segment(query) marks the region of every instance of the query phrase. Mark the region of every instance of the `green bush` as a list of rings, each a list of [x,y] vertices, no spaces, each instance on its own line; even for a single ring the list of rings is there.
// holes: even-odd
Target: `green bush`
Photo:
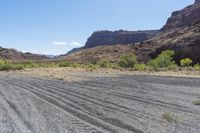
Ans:
[[[4,61],[4,64],[2,68],[0,69],[3,70],[9,70],[14,69],[14,67],[12,63],[10,62],[12,61]]]
[[[86,67],[88,67],[92,69],[97,69],[98,66],[94,64],[90,63],[86,65],[88,66]]]
[[[29,60],[24,63],[27,65],[32,65],[33,63],[33,61]]]
[[[21,70],[23,67],[22,66],[18,64],[14,64],[10,61],[8,61],[0,60],[0,71],[13,70]]]
[[[155,70],[158,70],[160,68],[166,68],[172,65],[175,65],[175,62],[173,61],[174,51],[168,50],[163,52],[155,59],[152,60],[147,64]]]
[[[134,69],[136,70],[140,70],[138,71],[142,70],[141,71],[146,69],[148,67],[144,64],[135,64]]]
[[[200,100],[196,100],[192,102],[194,103],[192,104],[200,106]]]
[[[65,61],[66,62],[61,62],[59,65],[59,67],[70,67],[71,65],[69,62]]]
[[[104,59],[102,60],[101,60],[99,64],[101,66],[99,67],[106,68],[107,68],[111,66],[110,62],[108,61],[110,60]]]
[[[29,60],[25,62],[24,65],[25,68],[31,68],[36,67],[36,64],[33,63],[33,61]]]
[[[21,65],[14,65],[13,68],[15,70],[19,70],[23,69],[23,66]]]
[[[81,65],[77,63],[73,63],[71,66],[74,68],[79,68],[80,66]]]
[[[159,68],[159,64],[158,66],[157,60],[154,59],[154,60],[149,61],[148,65],[153,69],[156,70],[160,69]]]
[[[193,62],[190,58],[186,58],[181,60],[180,61],[180,65],[183,67],[187,67],[191,66],[192,62]]]
[[[0,66],[3,66],[5,62],[3,62],[5,61],[0,59]]]
[[[2,68],[3,67],[5,63],[4,60],[0,60],[0,68]]]
[[[121,56],[119,62],[118,63],[120,67],[129,68],[133,68],[134,66],[137,62],[136,55],[132,53],[128,53],[130,54],[123,55]]]
[[[194,64],[194,69],[197,70],[199,70],[200,68],[200,64],[196,64],[195,66]]]
[[[166,112],[162,114],[162,117],[166,120],[171,123],[174,122],[176,122],[177,124],[178,120],[178,117],[174,116],[172,113]]]

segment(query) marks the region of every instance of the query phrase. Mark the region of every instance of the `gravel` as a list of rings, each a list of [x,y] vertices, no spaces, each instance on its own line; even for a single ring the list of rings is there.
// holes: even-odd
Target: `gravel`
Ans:
[[[93,74],[86,77],[90,77],[90,80],[69,82],[60,80],[33,78],[26,76],[1,76],[0,81],[0,133],[200,133],[200,106],[193,104],[193,101],[200,99],[200,79],[190,78],[185,78],[167,77],[134,75],[132,76],[121,75],[115,76],[106,75],[102,76]],[[168,113],[167,117],[171,117],[169,122],[163,115]]]

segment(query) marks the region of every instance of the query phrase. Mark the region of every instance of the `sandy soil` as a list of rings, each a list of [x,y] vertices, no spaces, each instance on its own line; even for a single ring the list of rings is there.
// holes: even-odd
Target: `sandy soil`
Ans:
[[[63,80],[67,81],[82,80],[88,80],[88,76],[90,77],[93,75],[97,76],[102,76],[106,74],[110,76],[127,75],[142,75],[161,76],[180,77],[187,77],[196,78],[200,78],[200,71],[185,70],[177,71],[162,71],[158,72],[148,71],[129,71],[125,69],[101,69],[101,68],[93,70],[92,69],[78,68],[62,68],[58,67],[60,68],[40,68],[26,69],[19,71],[1,72],[0,73],[2,75],[17,75],[19,76],[24,75],[34,77],[47,78]]]

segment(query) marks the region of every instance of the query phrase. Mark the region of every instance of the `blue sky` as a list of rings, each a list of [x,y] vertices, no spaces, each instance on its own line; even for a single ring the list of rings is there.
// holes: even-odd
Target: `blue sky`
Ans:
[[[171,14],[172,11],[181,9],[188,5],[194,3],[194,0],[0,0],[0,46],[8,48],[14,48],[18,50],[42,54],[47,54],[54,55],[63,54],[75,47],[78,47],[84,45],[88,37],[96,30],[117,30],[121,29],[130,30],[159,29],[165,24],[167,19]]]

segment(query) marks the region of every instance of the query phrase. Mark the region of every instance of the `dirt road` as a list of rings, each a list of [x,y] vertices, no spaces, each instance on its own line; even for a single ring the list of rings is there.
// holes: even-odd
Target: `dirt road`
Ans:
[[[69,82],[60,80],[55,80],[35,78],[24,76],[1,76],[0,81],[0,133],[200,133],[200,106],[193,105],[193,101],[200,99],[200,79],[168,77],[146,76],[111,76],[87,75],[91,80]]]

